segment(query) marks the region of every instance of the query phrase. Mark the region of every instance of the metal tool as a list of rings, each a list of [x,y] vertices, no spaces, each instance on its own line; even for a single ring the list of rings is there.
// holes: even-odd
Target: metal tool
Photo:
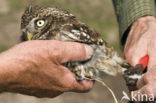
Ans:
[[[137,90],[136,85],[138,79],[141,78],[142,74],[146,72],[148,70],[146,69],[148,64],[149,58],[149,56],[147,55],[145,56],[144,57],[140,59],[139,63],[133,68],[127,69],[129,70],[124,71],[123,75],[126,81],[126,83],[130,91],[132,91]]]

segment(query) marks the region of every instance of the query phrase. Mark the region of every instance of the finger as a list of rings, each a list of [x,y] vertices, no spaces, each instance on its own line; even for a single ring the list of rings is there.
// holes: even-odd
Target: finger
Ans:
[[[93,53],[93,49],[89,46],[84,44],[73,42],[65,42],[53,40],[49,41],[48,42],[48,48],[52,58],[56,57],[55,58],[61,63],[64,63],[70,61],[80,61],[89,59],[92,55]]]
[[[126,60],[133,66],[134,66],[139,63],[139,60],[146,55],[147,55],[147,47],[148,41],[146,36],[145,38],[146,34],[145,36],[146,33],[140,33],[143,31],[143,29],[139,27],[139,28],[138,27],[136,24],[131,30],[131,32],[129,33],[127,41],[125,47],[124,52]],[[144,27],[144,31],[144,32],[146,31],[146,27]],[[139,29],[135,29],[137,28]]]
[[[149,62],[148,66],[149,70],[153,68],[156,68],[156,52],[155,54],[156,50],[156,42],[155,41],[151,41],[150,44],[148,52],[149,58]]]
[[[152,72],[148,72],[144,74],[137,82],[137,87],[140,88],[141,88],[147,84],[151,84],[155,82],[154,77],[151,73]]]
[[[72,90],[75,92],[87,92],[93,88],[94,82],[95,81],[88,80],[84,80],[80,82],[75,82],[74,86],[75,85],[74,87],[76,87]]]
[[[146,83],[144,81],[144,74],[137,82],[137,88],[139,89],[143,87]]]
[[[143,95],[147,95],[149,98],[151,96],[156,97],[156,91],[155,93],[156,86],[155,82],[154,84],[149,84],[144,86],[140,89],[136,91],[131,92],[131,96],[133,96],[137,97]]]
[[[64,73],[64,75],[63,73],[60,81],[64,83],[61,84],[63,84],[65,88],[63,88],[64,90],[62,91],[67,91],[82,92],[87,92],[88,91],[93,87],[94,81],[87,80],[79,81],[76,80],[74,73],[71,72],[68,68],[61,66],[62,70]]]
[[[132,66],[137,66],[135,65],[139,64],[140,59],[147,55],[146,45],[145,48],[144,46],[142,47],[135,46],[137,47],[132,47],[127,53],[126,58],[128,61]],[[141,45],[141,44],[140,43],[140,45]]]

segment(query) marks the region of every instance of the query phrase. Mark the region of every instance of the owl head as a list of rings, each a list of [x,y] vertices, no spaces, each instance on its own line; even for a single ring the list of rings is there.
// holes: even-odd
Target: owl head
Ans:
[[[21,39],[22,41],[31,40],[37,38],[39,39],[40,37],[45,35],[49,35],[49,33],[51,33],[50,35],[55,35],[52,31],[56,29],[58,26],[59,28],[59,24],[61,25],[62,23],[67,21],[67,20],[71,18],[75,18],[76,17],[72,14],[71,14],[67,11],[63,10],[59,8],[44,7],[34,6],[31,6],[27,7],[23,15],[22,14],[21,23],[21,28],[22,34]]]

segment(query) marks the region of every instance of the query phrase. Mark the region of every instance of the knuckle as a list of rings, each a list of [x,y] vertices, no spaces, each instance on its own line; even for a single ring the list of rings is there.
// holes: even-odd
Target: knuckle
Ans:
[[[61,57],[60,56],[62,52],[63,54],[63,50],[62,45],[60,41],[56,41],[55,40],[51,41],[51,43],[47,42],[46,42],[48,54],[55,58]]]
[[[54,58],[59,58],[62,53],[63,53],[62,49],[58,46],[59,47],[54,46],[56,47],[53,47],[52,51],[50,48],[49,50],[51,51],[48,51],[50,55]]]
[[[55,58],[59,58],[61,53],[61,50],[59,49],[54,49],[56,50],[52,51],[52,57]]]

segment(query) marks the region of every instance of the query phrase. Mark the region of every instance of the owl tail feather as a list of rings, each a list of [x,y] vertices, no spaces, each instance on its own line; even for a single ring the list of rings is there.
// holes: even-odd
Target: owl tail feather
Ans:
[[[118,75],[119,74],[123,74],[124,71],[131,67],[126,61],[117,55],[117,53],[115,53],[111,59],[105,60],[102,62],[97,63],[96,67],[100,69],[99,70],[109,75],[114,76]]]
[[[106,63],[102,64],[104,63],[100,63],[96,65],[98,66],[97,67],[100,69],[98,70],[112,76],[115,76],[119,74],[123,74],[124,71],[127,70],[126,68],[122,67],[118,64],[115,63],[114,65],[109,63]]]

